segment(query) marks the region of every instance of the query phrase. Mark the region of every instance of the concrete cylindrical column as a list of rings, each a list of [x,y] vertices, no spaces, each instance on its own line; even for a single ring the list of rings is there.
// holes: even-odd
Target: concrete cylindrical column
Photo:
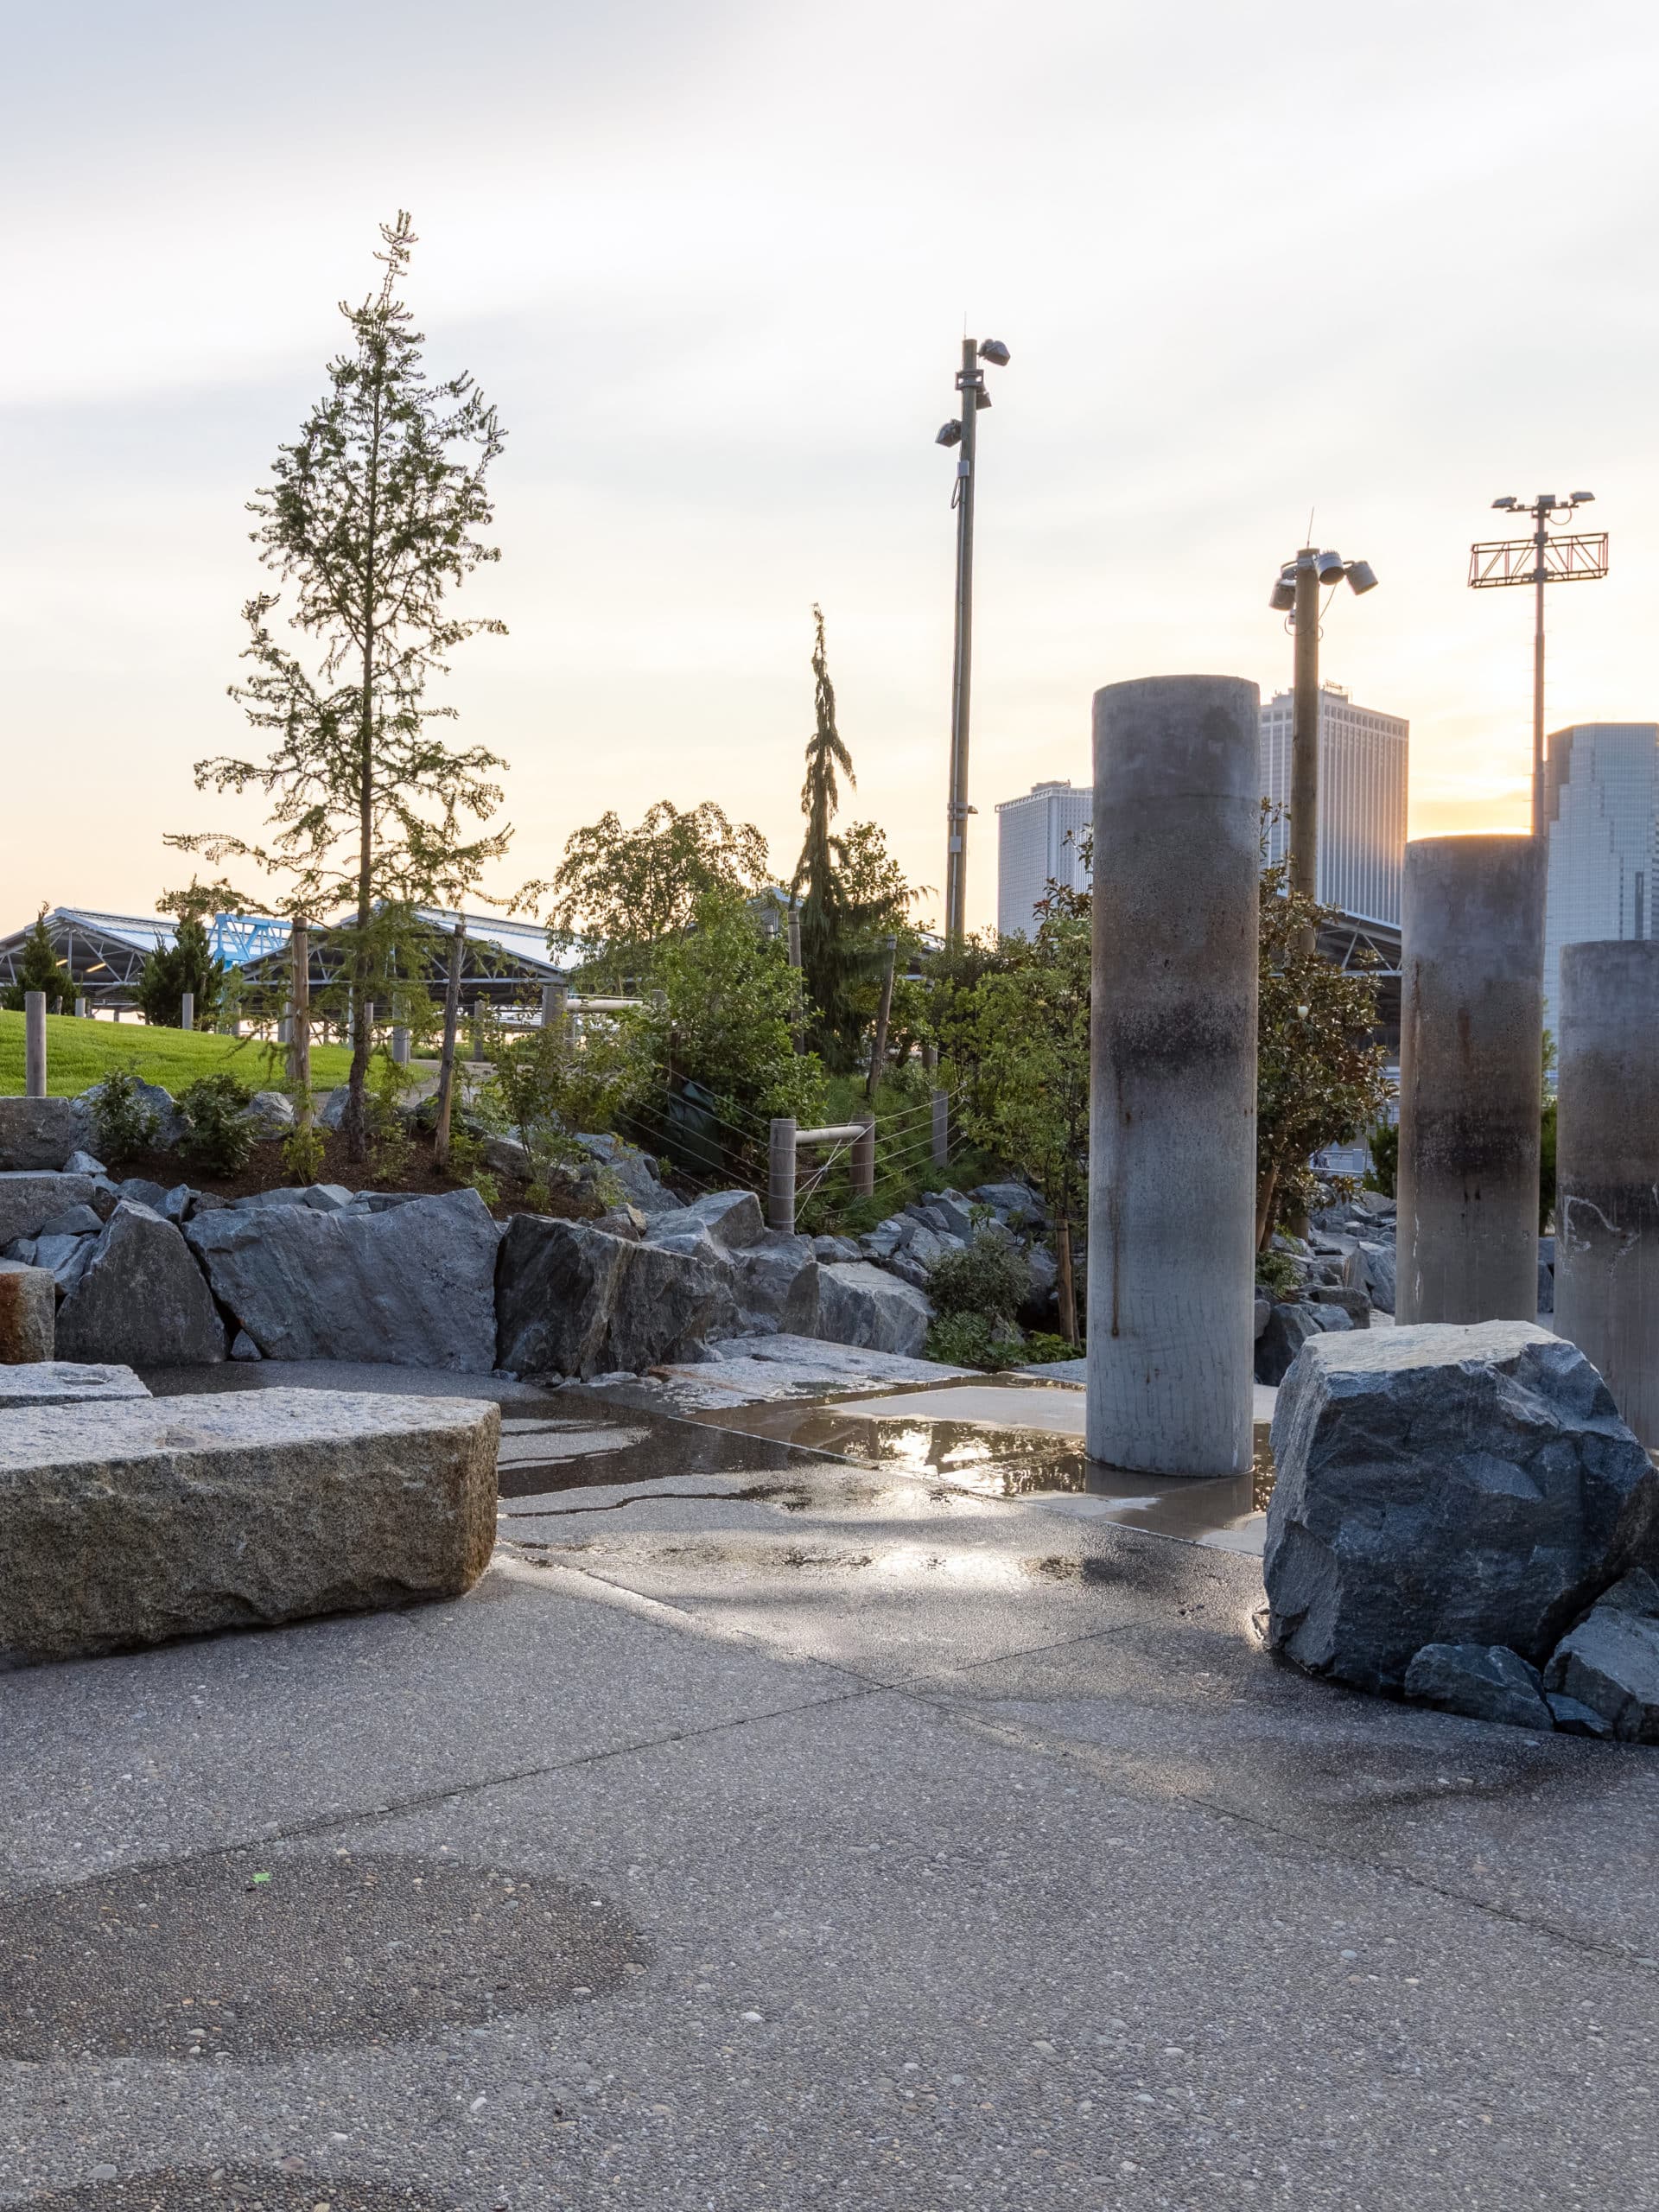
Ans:
[[[1576,1345],[1602,1374],[1625,1421],[1646,1446],[1659,1446],[1659,940],[1570,944],[1561,950],[1560,1014],[1554,1325],[1556,1332]]]
[[[407,1026],[397,1024],[393,1027],[391,1035],[391,1057],[395,1065],[408,1065],[410,1057],[410,1031]]]
[[[1259,813],[1259,695],[1255,684],[1226,677],[1169,677],[1111,684],[1094,696],[1093,963],[1086,1446],[1090,1459],[1141,1472],[1211,1477],[1242,1473],[1252,1459]]]
[[[1406,846],[1402,898],[1402,1003],[1396,1266],[1398,1321],[1466,1325],[1495,1319],[1536,1319],[1544,891],[1540,854],[1529,836],[1474,835],[1417,840]]]
[[[88,999],[84,995],[78,995],[74,1001],[74,1014],[76,1018],[84,1019],[89,1018]]]
[[[931,1095],[931,1156],[934,1165],[944,1166],[948,1164],[950,1144],[949,1093],[936,1089]]]
[[[854,1198],[874,1196],[875,1176],[875,1115],[866,1109],[853,1117],[861,1124],[862,1133],[853,1140],[850,1151],[849,1176],[850,1192]]]
[[[543,984],[541,996],[541,1025],[543,1029],[557,1029],[563,1027],[568,1018],[569,987],[562,982]]]
[[[194,1030],[194,994],[188,991],[181,994],[181,1026],[182,1030],[188,1032]]]
[[[768,1224],[772,1230],[794,1232],[797,1169],[797,1122],[791,1117],[772,1118],[769,1126],[768,1198]]]
[[[47,1053],[46,999],[44,992],[31,991],[24,993],[25,1031],[25,1096],[41,1099],[47,1096]]]

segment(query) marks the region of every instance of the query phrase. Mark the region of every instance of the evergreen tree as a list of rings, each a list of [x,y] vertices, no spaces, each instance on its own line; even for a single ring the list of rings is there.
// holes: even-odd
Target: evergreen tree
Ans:
[[[181,995],[188,991],[194,996],[193,1019],[197,1027],[207,1027],[218,1010],[226,971],[225,963],[213,955],[207,926],[200,913],[185,912],[178,918],[173,947],[159,947],[146,957],[137,991],[139,1007],[149,1025],[177,1029],[182,1027]]]
[[[45,995],[48,1014],[72,1010],[75,988],[66,968],[60,966],[45,925],[46,906],[42,905],[18,963],[16,982],[0,994],[0,1001],[9,1011],[23,1012],[26,993],[39,991]]]
[[[314,666],[279,643],[268,621],[278,597],[265,593],[247,602],[249,681],[232,689],[253,727],[276,734],[276,747],[263,763],[226,757],[198,763],[197,788],[264,793],[275,834],[265,847],[226,834],[174,837],[168,842],[208,856],[241,855],[288,878],[279,905],[288,913],[322,918],[348,906],[349,919],[329,933],[340,980],[314,1004],[337,1015],[375,998],[377,979],[424,972],[435,936],[416,919],[421,906],[460,904],[512,833],[488,825],[502,794],[491,775],[505,763],[481,747],[452,748],[434,727],[455,709],[424,703],[429,679],[446,671],[448,652],[479,630],[503,633],[499,620],[454,619],[448,598],[479,565],[499,557],[478,535],[493,518],[485,479],[503,443],[495,412],[465,374],[429,385],[409,310],[396,295],[416,238],[403,213],[382,230],[384,281],[359,307],[341,302],[352,343],[327,368],[328,391],[275,461],[272,482],[251,501],[261,560],[296,591],[289,624],[319,647]],[[343,1135],[353,1160],[367,1155],[369,1028],[357,1020]]]
[[[823,615],[815,604],[816,638],[811,663],[815,681],[815,730],[806,747],[806,775],[800,804],[808,823],[791,892],[801,899],[800,923],[802,966],[809,1000],[807,1039],[832,1072],[846,1072],[855,1065],[861,1038],[869,1019],[869,984],[886,957],[878,933],[901,918],[908,896],[896,900],[891,888],[876,888],[874,896],[857,897],[849,881],[847,843],[830,827],[840,804],[838,771],[855,788],[850,753],[837,731],[835,691],[828,671]]]

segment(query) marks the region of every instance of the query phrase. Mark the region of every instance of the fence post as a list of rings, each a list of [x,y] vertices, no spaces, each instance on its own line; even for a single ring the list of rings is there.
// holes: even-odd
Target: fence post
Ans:
[[[443,1040],[441,1057],[434,1142],[434,1162],[439,1169],[446,1168],[448,1165],[459,1017],[465,940],[465,918],[458,921],[451,937],[444,1007]]]
[[[938,1045],[925,1040],[921,1046],[921,1065],[925,1072],[931,1073],[937,1071],[938,1062]]]
[[[543,986],[541,1002],[541,1025],[543,1029],[563,1029],[567,1021],[569,1008],[569,989],[565,982],[550,982]]]
[[[792,1234],[795,1225],[798,1122],[791,1117],[772,1118],[769,1127],[768,1221],[771,1229]]]
[[[188,991],[181,993],[181,1028],[186,1032],[194,1032],[194,993]]]
[[[949,1095],[945,1090],[936,1090],[931,1092],[931,1158],[934,1164],[942,1166],[949,1164],[950,1131]]]
[[[47,1096],[47,1058],[46,997],[43,992],[30,991],[24,994],[26,1064],[25,1096],[36,1099]]]
[[[290,1015],[287,1066],[289,1081],[298,1095],[296,1102],[299,1127],[310,1128],[313,1117],[310,1093],[310,1056],[308,925],[304,918],[296,918],[290,927]]]
[[[873,1197],[874,1189],[875,1151],[875,1114],[867,1108],[853,1117],[863,1125],[863,1133],[853,1140],[850,1155],[850,1192],[854,1198]]]

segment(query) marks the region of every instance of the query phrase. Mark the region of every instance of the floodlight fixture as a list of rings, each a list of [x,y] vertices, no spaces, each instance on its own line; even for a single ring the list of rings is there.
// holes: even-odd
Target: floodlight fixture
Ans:
[[[1363,560],[1354,560],[1346,564],[1344,572],[1351,588],[1357,596],[1376,587],[1378,580],[1370,564]]]
[[[1507,511],[1515,509],[1517,504],[1516,495],[1504,495],[1494,499],[1491,504],[1494,509]]]
[[[1574,491],[1571,495],[1571,503],[1576,505],[1594,503],[1596,494],[1587,490]]]
[[[945,423],[937,433],[936,442],[942,447],[951,448],[960,443],[963,434],[962,422],[958,419],[953,419]]]
[[[977,348],[978,357],[997,366],[1007,365],[1011,358],[1009,350],[1005,343],[998,340],[991,339],[982,342]]]
[[[1333,586],[1341,581],[1344,571],[1344,565],[1339,554],[1331,550],[1322,550],[1315,557],[1314,567],[1321,586]]]
[[[1295,605],[1295,589],[1294,579],[1281,574],[1275,582],[1268,603],[1273,611],[1285,613],[1294,612]]]
[[[975,405],[976,410],[988,408],[993,404],[989,390],[982,384],[975,390]]]

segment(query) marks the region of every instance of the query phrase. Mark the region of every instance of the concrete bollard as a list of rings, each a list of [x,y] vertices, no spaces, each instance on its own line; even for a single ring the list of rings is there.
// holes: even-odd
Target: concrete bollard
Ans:
[[[181,1027],[183,1031],[189,1032],[194,1030],[194,994],[188,991],[181,994]]]
[[[853,1140],[850,1151],[849,1174],[850,1194],[855,1198],[874,1196],[875,1179],[875,1115],[865,1109],[853,1117],[861,1125],[861,1134]]]
[[[1171,677],[1110,684],[1094,696],[1094,906],[1086,1441],[1090,1459],[1141,1472],[1207,1478],[1243,1473],[1252,1459],[1260,700],[1255,685],[1228,677]]]
[[[931,1158],[933,1164],[943,1166],[948,1164],[950,1147],[949,1093],[936,1089],[931,1094]]]
[[[25,1031],[25,1096],[41,1099],[47,1096],[48,1072],[45,993],[31,991],[24,993]]]
[[[769,1126],[768,1190],[767,1224],[773,1230],[794,1233],[797,1167],[797,1122],[791,1117],[772,1118]]]
[[[541,1026],[544,1030],[562,1029],[568,1020],[569,995],[568,987],[561,982],[543,984],[541,999]]]
[[[89,1019],[88,1001],[85,995],[78,995],[74,1001],[74,1013],[76,1019]]]
[[[410,1030],[401,1024],[394,1024],[391,1033],[391,1058],[395,1065],[405,1066],[409,1065],[410,1055]]]
[[[1605,1378],[1623,1418],[1646,1447],[1659,1446],[1659,940],[1569,944],[1561,951],[1558,1109],[1554,1330],[1580,1349]]]
[[[1544,889],[1541,856],[1528,836],[1478,835],[1418,840],[1406,846],[1402,903],[1402,1007],[1396,1270],[1398,1322],[1458,1324],[1536,1319]]]

